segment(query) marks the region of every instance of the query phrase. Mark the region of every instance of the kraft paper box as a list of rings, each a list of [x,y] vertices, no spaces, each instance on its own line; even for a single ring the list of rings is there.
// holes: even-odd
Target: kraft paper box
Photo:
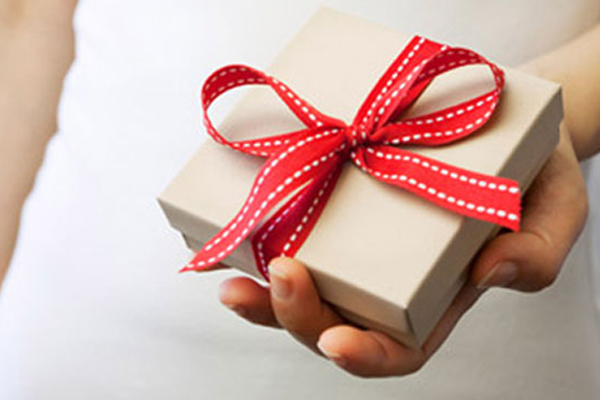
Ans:
[[[295,257],[307,265],[322,297],[336,307],[341,314],[357,324],[385,332],[408,345],[417,346],[423,343],[465,280],[470,261],[485,241],[499,229],[493,224],[465,217],[441,208],[399,188],[376,180],[347,161],[336,187],[319,220]],[[373,85],[409,40],[409,36],[327,8],[320,8],[309,20],[267,70],[325,113],[350,122]],[[559,85],[504,67],[507,84],[492,119],[474,135],[451,145],[434,148],[415,147],[411,150],[447,163],[477,172],[516,179],[524,192],[557,144],[562,108]],[[229,222],[242,206],[265,159],[235,151],[208,139],[158,199],[171,225],[182,233],[189,248],[197,250]],[[218,128],[230,140],[250,139],[297,130],[304,127],[267,87],[252,87]],[[457,69],[437,78],[402,118],[407,118],[435,111],[489,91],[493,84],[488,70],[481,65]],[[225,264],[262,279],[256,267],[248,238],[225,260]]]

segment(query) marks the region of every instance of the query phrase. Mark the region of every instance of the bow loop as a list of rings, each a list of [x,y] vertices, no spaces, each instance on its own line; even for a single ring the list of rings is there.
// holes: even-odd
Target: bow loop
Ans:
[[[362,108],[356,118],[364,113],[361,124],[371,124],[373,142],[390,145],[415,144],[431,146],[446,144],[463,138],[473,133],[488,121],[499,101],[499,97],[504,85],[504,73],[497,66],[470,50],[439,45],[423,38],[415,37],[403,52],[404,59],[391,65],[372,91],[365,104],[371,102],[366,112]],[[422,93],[435,77],[462,66],[481,64],[489,67],[493,75],[495,88],[480,96],[429,114],[402,121],[396,121],[399,117]]]
[[[310,135],[317,130],[322,131],[344,127],[343,121],[326,115],[319,111],[307,101],[292,91],[287,85],[273,77],[246,65],[239,65],[235,64],[222,67],[209,76],[203,86],[201,93],[201,100],[203,108],[203,121],[208,134],[217,142],[238,151],[262,157],[267,157],[281,152],[293,142]],[[213,125],[208,113],[209,108],[218,97],[235,88],[250,85],[266,85],[270,87],[299,119],[306,125],[307,129],[263,138],[250,140],[230,141],[221,135]]]

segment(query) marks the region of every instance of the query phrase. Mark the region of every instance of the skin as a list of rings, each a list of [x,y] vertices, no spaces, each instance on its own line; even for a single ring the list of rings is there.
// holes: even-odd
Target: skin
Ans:
[[[473,263],[469,280],[458,294],[421,349],[409,349],[380,332],[358,328],[337,314],[334,308],[321,299],[305,266],[291,258],[274,258],[270,265],[272,284],[269,288],[247,277],[234,277],[223,282],[220,289],[221,302],[252,323],[286,330],[290,335],[320,356],[328,358],[350,374],[365,377],[400,376],[418,371],[443,343],[460,319],[490,287],[502,287],[529,292],[543,290],[554,282],[566,257],[585,224],[588,209],[586,189],[578,161],[598,153],[600,145],[600,24],[572,42],[523,66],[524,70],[561,83],[564,91],[565,117],[558,146],[525,197],[521,232],[500,234],[483,248]],[[42,161],[46,144],[56,129],[56,113],[64,76],[73,59],[73,33],[71,25],[76,0],[0,0],[0,121],[0,273],[0,280],[8,267],[16,239],[21,210]]]
[[[7,270],[16,240],[22,206],[33,185],[36,174],[42,162],[46,144],[56,130],[56,114],[64,77],[73,59],[73,34],[71,23],[76,0],[0,0],[0,283]]]

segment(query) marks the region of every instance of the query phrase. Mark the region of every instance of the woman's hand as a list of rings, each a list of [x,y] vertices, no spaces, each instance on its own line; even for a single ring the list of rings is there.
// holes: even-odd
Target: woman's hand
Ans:
[[[588,201],[585,184],[571,140],[565,124],[563,123],[557,148],[526,194],[524,202],[521,232],[501,234],[489,243],[479,254],[472,273],[472,280],[482,286],[504,286],[528,292],[541,290],[554,282],[565,259],[584,226],[588,210]]]
[[[222,282],[220,298],[221,302],[252,323],[285,329],[296,339],[319,355],[324,355],[349,373],[364,377],[378,377],[410,374],[420,369],[447,338],[458,321],[488,287],[501,286],[524,291],[538,291],[553,283],[570,249],[582,230],[587,215],[587,200],[584,182],[568,132],[563,128],[559,145],[525,196],[521,233],[502,233],[485,246],[473,263],[470,279],[460,291],[421,349],[408,348],[383,333],[354,326],[338,314],[333,307],[321,299],[305,266],[295,259],[282,257],[273,259],[270,265],[271,283],[270,289],[247,277],[235,277]]]

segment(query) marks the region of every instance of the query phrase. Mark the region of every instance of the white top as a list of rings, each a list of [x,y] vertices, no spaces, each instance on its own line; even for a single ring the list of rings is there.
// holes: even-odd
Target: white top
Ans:
[[[217,67],[235,61],[264,68],[316,8],[320,1],[234,0],[213,1],[83,0],[76,14],[77,58],[68,76],[60,108],[58,135],[52,140],[34,190],[25,207],[18,244],[0,304],[0,399],[269,399],[331,399],[466,398],[591,399],[600,393],[594,378],[600,376],[599,337],[591,279],[590,239],[586,230],[554,286],[533,296],[500,289],[491,291],[466,315],[445,345],[420,373],[403,379],[356,379],[303,348],[282,331],[253,326],[237,317],[218,302],[218,284],[236,271],[224,271],[200,275],[176,273],[191,256],[176,231],[171,230],[154,199],[207,136],[202,130],[198,92],[204,78]],[[325,4],[406,31],[473,48],[500,63],[513,66],[567,41],[599,20],[599,0],[422,1],[378,0],[359,2],[332,0]],[[225,105],[215,117],[217,123],[228,109]]]

